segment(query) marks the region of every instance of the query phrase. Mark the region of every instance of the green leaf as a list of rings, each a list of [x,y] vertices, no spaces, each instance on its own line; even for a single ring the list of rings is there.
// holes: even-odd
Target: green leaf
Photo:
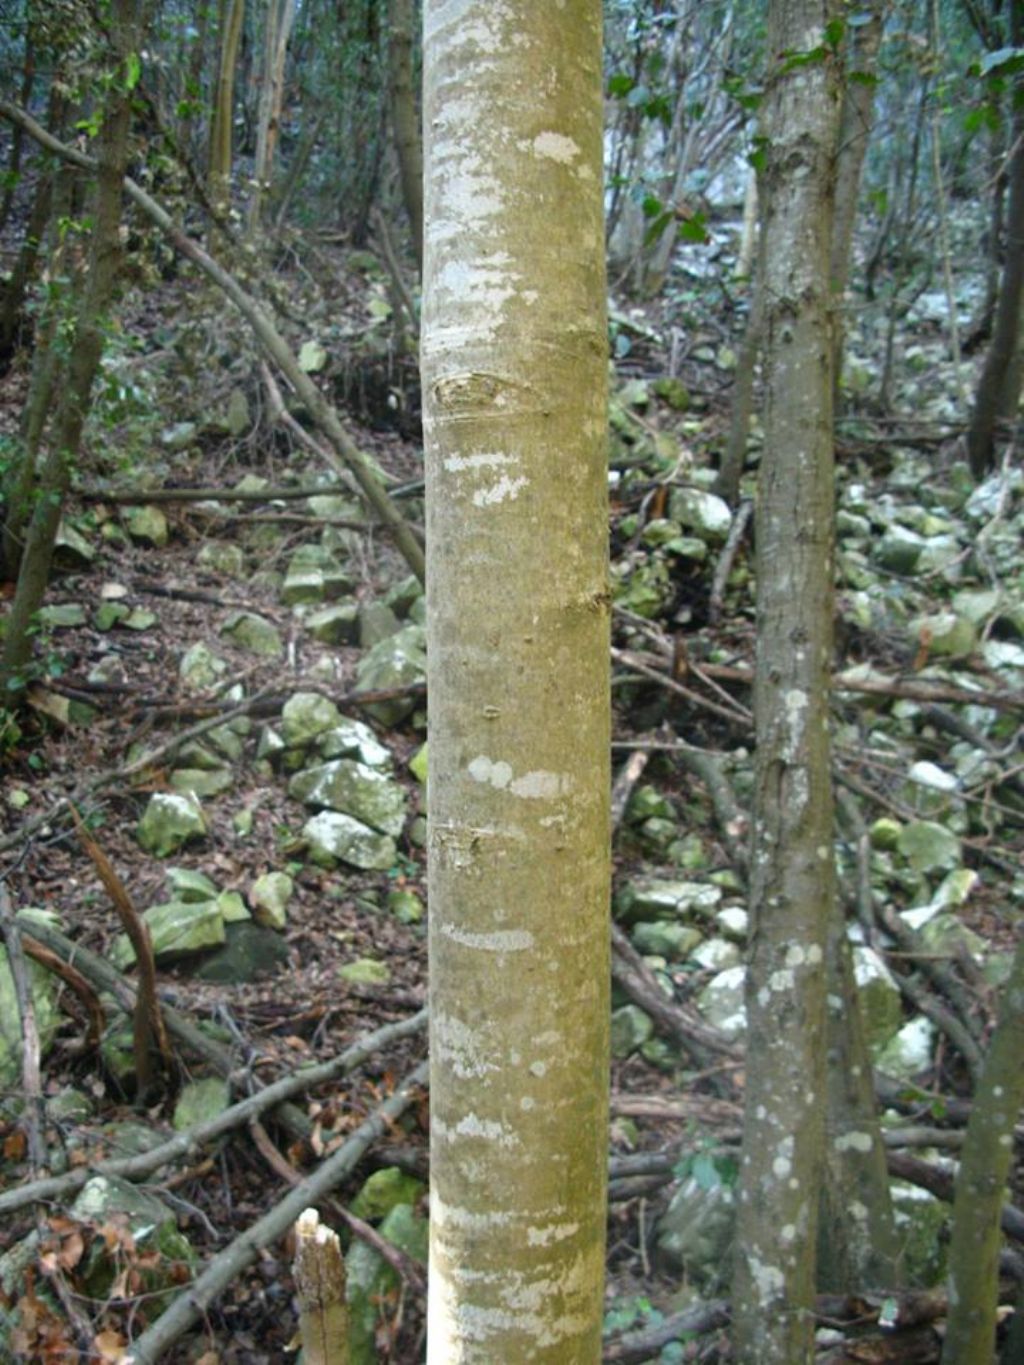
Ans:
[[[826,24],[824,32],[825,41],[834,51],[838,49],[844,37],[846,25],[843,19],[837,17]]]
[[[645,217],[649,219],[653,218],[664,212],[664,205],[660,198],[652,194],[648,194],[644,196],[641,205],[642,211]]]
[[[681,240],[705,244],[709,243],[711,239],[706,227],[706,216],[699,211],[681,220],[678,227],[678,235]]]
[[[133,51],[126,60],[125,90],[130,91],[134,90],[138,84],[142,71],[140,56]]]
[[[988,76],[998,69],[1017,70],[1024,61],[1024,48],[1016,47],[1005,47],[984,55],[980,65],[980,75]]]
[[[623,98],[631,92],[636,84],[635,78],[625,73],[615,73],[609,78],[607,90],[609,97],[616,98]]]
[[[673,213],[666,211],[656,217],[646,231],[644,238],[644,246],[651,246],[661,235],[673,218]]]

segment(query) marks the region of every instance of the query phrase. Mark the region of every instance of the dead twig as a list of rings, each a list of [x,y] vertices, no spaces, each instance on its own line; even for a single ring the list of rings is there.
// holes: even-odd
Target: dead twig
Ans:
[[[260,1251],[282,1237],[305,1209],[317,1203],[352,1170],[377,1137],[384,1135],[417,1099],[428,1073],[427,1063],[422,1063],[398,1087],[392,1095],[320,1166],[286,1194],[283,1199],[213,1258],[186,1293],[179,1295],[168,1309],[130,1346],[124,1365],[156,1365],[166,1358],[170,1347],[199,1319],[222,1292],[256,1259]]]

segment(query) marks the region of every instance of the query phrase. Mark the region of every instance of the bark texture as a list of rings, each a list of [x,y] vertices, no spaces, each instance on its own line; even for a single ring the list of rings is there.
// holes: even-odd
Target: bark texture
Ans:
[[[841,378],[844,335],[843,301],[849,279],[855,222],[863,167],[874,121],[875,70],[882,36],[885,6],[884,0],[876,0],[866,7],[867,23],[851,30],[851,48],[848,73],[860,78],[847,81],[843,99],[836,180],[835,205],[830,260],[831,285],[838,307],[834,322],[834,373],[837,387]]]
[[[427,0],[424,11],[425,261],[422,355],[427,491],[430,748],[429,816],[432,1183],[428,1353],[430,1365],[535,1361],[571,1365],[599,1360],[603,1295],[608,1047],[609,686],[606,521],[606,342],[602,175],[601,0]]]
[[[826,1072],[825,992],[827,933],[835,902],[828,715],[833,600],[832,338],[829,269],[838,106],[837,64],[824,36],[835,9],[827,0],[774,0],[769,9],[769,69],[763,125],[768,140],[763,181],[763,290],[765,427],[757,519],[758,645],[755,703],[757,750],[751,869],[752,923],[747,986],[748,1052],[744,1138],[733,1293],[735,1357],[746,1365],[798,1365],[813,1358],[813,1307],[819,1192],[822,1179]]]
[[[120,227],[123,179],[127,162],[132,97],[125,84],[126,59],[138,43],[142,7],[134,0],[116,0],[111,9],[111,50],[108,56],[111,79],[98,140],[97,184],[87,273],[63,380],[63,388],[47,452],[34,489],[34,508],[27,527],[14,599],[6,623],[0,673],[0,690],[5,696],[23,685],[22,673],[32,654],[31,628],[47,587],[55,539],[70,478],[71,463],[77,456],[91,401],[93,383],[103,352],[105,315],[111,301],[121,260]]]
[[[968,1125],[956,1187],[952,1237],[949,1254],[949,1316],[942,1357],[943,1365],[990,1365],[994,1352],[999,1279],[1000,1219],[1014,1146],[1013,1135],[1024,1097],[1024,936],[1017,946],[1012,972],[1004,991],[999,1021],[992,1039]]]
[[[998,417],[1008,404],[1004,394],[1016,354],[1024,295],[1024,109],[1017,108],[1012,121],[1005,259],[995,314],[992,339],[979,380],[967,438],[968,456],[972,473],[976,479],[983,479],[996,462],[995,447]],[[1015,0],[1010,7],[1011,43],[1017,48],[1024,38],[1024,5]],[[1024,78],[1018,75],[1012,88],[1015,101],[1024,98]]]
[[[409,221],[417,267],[422,274],[423,259],[423,156],[416,102],[414,75],[414,0],[389,0],[388,21],[389,93],[391,116],[404,202]]]

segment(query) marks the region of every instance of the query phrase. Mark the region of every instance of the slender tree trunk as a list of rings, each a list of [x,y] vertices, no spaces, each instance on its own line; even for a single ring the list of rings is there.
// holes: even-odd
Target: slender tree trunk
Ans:
[[[112,78],[99,137],[97,186],[88,271],[66,372],[66,384],[39,479],[33,513],[28,526],[15,595],[6,623],[0,672],[0,695],[6,696],[21,683],[32,648],[31,628],[47,587],[55,538],[70,477],[71,463],[78,452],[90,402],[93,381],[102,355],[104,316],[112,296],[121,257],[119,234],[123,182],[128,154],[131,96],[125,84],[125,60],[137,43],[139,8],[135,0],[112,0],[110,29],[115,48],[110,55]]]
[[[404,202],[409,220],[418,271],[422,274],[423,258],[423,159],[415,92],[413,50],[415,11],[414,0],[389,0],[389,79],[391,115]]]
[[[288,44],[295,15],[296,0],[267,0],[265,47],[265,66],[260,98],[253,188],[249,206],[249,232],[254,233],[260,225],[265,199],[271,193],[274,161],[279,131],[284,89],[284,70]]]
[[[759,250],[753,283],[752,298],[746,328],[737,358],[730,410],[730,424],[725,448],[715,486],[716,492],[734,508],[739,504],[740,485],[745,465],[751,418],[753,410],[757,368],[763,337],[763,263]]]
[[[1017,110],[1012,123],[1005,261],[995,315],[993,334],[978,384],[967,439],[969,463],[975,479],[983,479],[995,462],[996,427],[1001,408],[1005,411],[1007,377],[1013,366],[1017,346],[1024,292],[1024,112]],[[1017,47],[1024,36],[1024,4],[1015,0],[1011,8],[1011,41]],[[1024,85],[1018,76],[1015,86],[1019,99]]]
[[[19,572],[27,527],[32,516],[38,458],[46,425],[53,410],[53,396],[63,364],[62,348],[54,344],[58,329],[68,318],[69,303],[67,295],[79,286],[70,281],[63,289],[51,291],[36,323],[29,388],[22,414],[15,456],[4,471],[2,480],[3,526],[0,535],[0,559],[3,576],[7,581],[15,581]],[[68,237],[60,231],[58,223],[69,214],[75,170],[65,163],[58,163],[48,171],[47,206],[51,210],[49,264],[51,278],[69,280],[76,273],[68,262]]]
[[[25,236],[11,275],[3,291],[3,303],[0,312],[0,367],[10,357],[18,343],[26,295],[34,278],[40,250],[50,218],[54,182],[57,171],[53,164],[44,164],[36,185]],[[58,137],[62,137],[68,102],[54,81],[48,101],[47,126]]]
[[[220,30],[220,56],[212,116],[209,170],[209,194],[215,205],[222,207],[229,197],[232,160],[235,72],[241,43],[244,21],[245,0],[223,0]]]
[[[968,1124],[956,1185],[949,1262],[949,1313],[942,1357],[943,1365],[991,1365],[994,1351],[999,1272],[1000,1218],[1014,1146],[1013,1135],[1024,1097],[1024,936],[1020,937],[1012,970],[1004,991],[999,1021],[993,1035]]]
[[[836,904],[829,928],[827,951],[826,1102],[825,1179],[819,1218],[817,1290],[852,1294],[866,1288],[897,1287],[902,1279],[885,1152],[880,1129],[869,1052],[842,907]]]
[[[831,0],[772,0],[769,9],[769,66],[764,124],[767,142],[763,186],[765,449],[762,458],[757,530],[758,640],[755,709],[757,737],[751,897],[752,922],[747,985],[748,1048],[743,1151],[733,1294],[733,1352],[742,1365],[800,1365],[813,1359],[813,1323],[819,1196],[824,1170],[826,1067],[825,983],[829,926],[835,913],[828,700],[833,604],[832,340],[829,269],[839,102],[838,71],[832,54],[797,65],[789,55],[825,48],[825,25],[837,15]]]
[[[600,1357],[604,1264],[608,1042],[609,711],[606,516],[606,341],[602,173],[601,0],[566,0],[562,3],[426,0],[424,12],[425,258],[422,357],[427,486],[429,687],[430,691],[431,1229],[428,1349],[429,1365],[593,1365]]]
[[[15,129],[12,136],[5,187],[0,208],[0,232],[6,227],[12,209],[16,187],[20,178],[24,138],[23,130]],[[26,108],[31,100],[35,74],[36,53],[33,41],[33,21],[31,0],[27,0],[25,11],[25,47],[22,71],[22,83],[18,101]]]
[[[848,73],[864,78],[846,82],[840,128],[835,198],[835,212],[830,253],[830,275],[832,291],[837,304],[834,327],[834,373],[837,390],[841,380],[845,325],[843,302],[848,284],[862,170],[873,124],[875,86],[873,82],[884,22],[885,0],[876,0],[868,7],[869,21],[852,31],[853,36]]]

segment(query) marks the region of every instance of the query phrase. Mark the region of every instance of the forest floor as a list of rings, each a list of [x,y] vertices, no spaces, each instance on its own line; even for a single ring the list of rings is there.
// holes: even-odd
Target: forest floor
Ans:
[[[62,932],[109,962],[123,924],[62,804],[71,796],[138,912],[168,900],[167,865],[191,870],[245,899],[262,874],[284,870],[294,882],[280,936],[287,954],[273,972],[243,985],[200,981],[194,957],[158,965],[160,999],[231,1047],[240,1095],[244,1076],[265,1083],[336,1055],[363,1035],[412,1015],[426,1002],[425,925],[391,912],[398,891],[426,899],[422,787],[407,766],[424,739],[422,687],[409,689],[414,710],[393,726],[370,721],[406,794],[409,812],[393,866],[381,871],[318,867],[304,857],[299,831],[305,813],[259,745],[294,693],[328,696],[345,716],[369,718],[356,690],[360,643],[320,644],[281,593],[283,574],[300,546],[322,543],[326,521],[308,501],[273,498],[273,490],[334,482],[279,415],[243,327],[187,276],[133,290],[108,356],[98,406],[67,518],[92,545],[92,562],[65,560],[51,587],[29,710],[6,723],[0,793],[0,848],[11,902],[56,912]],[[929,409],[908,393],[905,420],[863,412],[840,425],[841,575],[836,668],[852,685],[836,695],[837,779],[868,827],[880,817],[947,824],[959,844],[955,864],[978,874],[957,913],[990,960],[1013,944],[1024,898],[1021,775],[1024,592],[1005,539],[1020,536],[1022,482],[1008,469],[992,480],[983,513],[972,515],[957,456],[962,417],[946,399]],[[623,809],[616,842],[616,893],[649,877],[721,884],[736,907],[744,904],[735,848],[742,845],[752,739],[749,716],[754,640],[751,532],[736,544],[691,523],[681,553],[672,494],[701,481],[723,440],[741,312],[690,318],[679,304],[617,312],[611,536],[615,566],[615,766]],[[677,1179],[736,1142],[743,1082],[737,1067],[697,1068],[676,1040],[616,1058],[613,1077],[613,1202],[609,1227],[609,1328],[645,1327],[682,1303],[679,1269],[660,1258],[652,1233]],[[310,1123],[304,1141],[271,1123],[258,1135],[246,1128],[153,1179],[201,1263],[222,1249],[284,1195],[287,1167],[300,1174],[340,1147],[426,1055],[423,1033],[390,1045],[345,1078],[295,1097]],[[305,264],[335,282],[324,295],[298,280],[289,301],[294,344],[324,347],[317,377],[350,418],[352,434],[398,487],[422,477],[413,363],[391,360],[384,276],[344,265],[336,244],[318,244]],[[10,1297],[22,1313],[22,1359],[54,1359],[73,1344],[113,1361],[151,1313],[142,1252],[122,1239],[116,1280],[92,1293],[87,1269],[105,1226],[69,1218],[61,1200],[2,1219],[0,1254],[39,1233],[39,1276]],[[178,1088],[204,1074],[204,1063],[176,1045],[175,1079],[140,1110],[101,1052],[83,1044],[83,1007],[67,987],[43,1070],[46,1144],[78,1163],[119,1155],[139,1124],[167,1137]],[[135,758],[245,699],[252,702],[226,791],[202,801],[209,833],[164,859],[140,848],[136,828],[151,795],[173,789],[174,750],[125,776]],[[248,1365],[288,1360],[297,1325],[287,1251],[277,1242],[243,1270],[167,1360]],[[425,1311],[415,1272],[406,1261],[377,1306],[376,1358],[403,1364],[421,1359]],[[346,1207],[377,1167],[425,1173],[426,1092],[333,1192]],[[408,573],[392,547],[367,524],[342,528],[352,598],[379,603]],[[648,955],[647,976],[688,1009],[717,969]],[[722,763],[739,805],[731,825],[674,745],[704,749]],[[964,1067],[941,1038],[914,1082],[925,1091],[965,1094]],[[278,630],[280,654],[254,655],[222,633],[236,612],[255,612]],[[147,492],[231,488],[255,475],[270,490],[264,502],[148,501]],[[30,1177],[19,1114],[0,1108],[3,1187]],[[916,335],[918,392],[947,390],[941,339],[924,323]],[[202,642],[228,663],[222,682],[197,692],[181,682],[182,655]],[[938,557],[927,571],[877,554],[882,540],[927,540]],[[894,865],[876,886],[901,909],[922,897],[911,870]],[[18,366],[0,381],[0,424],[14,429],[28,377]],[[127,508],[151,505],[166,517],[166,544],[133,538]],[[975,1026],[983,1032],[993,1013],[992,987],[980,968],[968,973]],[[969,609],[960,592],[996,593],[948,653],[940,643]],[[856,840],[847,832],[844,888],[857,899]],[[239,547],[239,569],[216,569],[212,545]],[[367,961],[379,968],[347,980],[338,970]],[[112,602],[128,609],[109,625],[99,611]],[[913,765],[928,765],[913,795]],[[729,567],[716,599],[716,569]]]

